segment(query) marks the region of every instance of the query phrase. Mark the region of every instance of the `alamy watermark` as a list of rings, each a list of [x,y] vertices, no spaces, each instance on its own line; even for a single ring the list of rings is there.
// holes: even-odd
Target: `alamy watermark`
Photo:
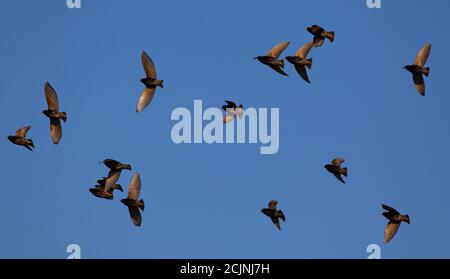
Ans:
[[[370,254],[369,255],[367,259],[381,259],[381,247],[377,244],[371,244],[367,246],[366,252]]]
[[[77,9],[81,8],[81,0],[66,0],[66,4],[69,9],[72,9],[77,8]]]
[[[66,247],[66,252],[69,253],[67,259],[81,259],[81,247],[77,244],[71,244]]]
[[[179,144],[183,143],[188,144],[195,143],[220,144],[247,143],[254,144],[261,143],[260,154],[276,154],[279,149],[279,108],[270,108],[270,124],[269,121],[269,108],[246,108],[241,117],[235,117],[230,121],[224,122],[223,112],[218,107],[210,107],[203,111],[202,100],[194,100],[193,117],[189,109],[183,107],[173,109],[171,116],[171,120],[178,122],[172,127],[171,138],[174,143]],[[235,135],[235,121],[237,125],[237,132]],[[204,121],[208,122],[203,128]],[[248,121],[248,129],[246,126]],[[248,130],[247,136],[246,130]]]
[[[380,9],[381,7],[381,0],[367,0],[366,3],[368,8],[373,9],[375,8]]]

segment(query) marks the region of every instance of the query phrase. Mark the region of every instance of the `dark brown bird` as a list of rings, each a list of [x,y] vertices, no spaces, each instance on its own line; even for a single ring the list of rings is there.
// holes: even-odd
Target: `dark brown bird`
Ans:
[[[139,112],[143,111],[151,102],[154,96],[157,86],[163,88],[163,80],[157,80],[157,76],[155,66],[152,60],[144,50],[141,55],[141,58],[145,73],[146,73],[146,78],[142,78],[140,81],[145,85],[145,87],[139,99],[137,106],[136,111]]]
[[[290,41],[286,41],[279,44],[274,47],[268,52],[266,56],[258,56],[254,58],[256,59],[262,63],[270,67],[279,73],[283,75],[288,76],[283,70],[284,66],[284,62],[282,59],[278,61],[278,58],[283,51],[287,48],[290,43]]]
[[[66,112],[59,112],[59,106],[58,97],[54,88],[46,81],[44,90],[46,101],[49,109],[43,111],[44,115],[46,115],[50,120],[50,132],[52,140],[54,144],[58,144],[62,136],[62,129],[60,119],[62,119],[65,123],[67,120],[67,116]]]
[[[327,31],[325,30],[321,27],[317,25],[312,25],[311,27],[307,27],[306,30],[311,33],[314,37],[313,42],[315,47],[319,47],[323,45],[325,38],[326,38],[331,42],[333,42],[335,37],[335,32],[333,31]]]
[[[31,139],[27,139],[26,136],[27,133],[31,127],[32,126],[26,126],[17,130],[15,136],[10,135],[8,138],[13,144],[24,146],[26,148],[31,151],[33,151],[32,147],[33,148],[35,148],[35,147],[32,140]]]
[[[286,221],[284,213],[280,210],[277,210],[277,205],[278,201],[274,200],[271,200],[268,204],[268,208],[264,208],[260,211],[265,215],[268,216],[274,224],[280,231],[281,229],[281,228],[279,220],[280,219],[284,222]]]
[[[103,162],[110,170],[105,182],[105,187],[109,189],[114,187],[119,179],[122,169],[126,169],[131,171],[132,168],[130,164],[124,164],[115,160],[111,159],[105,159]]]
[[[412,74],[414,83],[417,91],[421,96],[425,96],[425,84],[424,80],[423,75],[427,77],[429,76],[430,68],[428,67],[424,67],[431,51],[431,44],[427,44],[421,49],[417,55],[413,64],[411,65],[406,65],[404,68]]]
[[[294,65],[295,68],[298,73],[307,83],[311,83],[308,76],[306,68],[311,69],[312,65],[312,59],[307,59],[307,57],[310,51],[314,44],[313,42],[309,42],[299,49],[295,54],[295,56],[287,56],[286,59],[289,62]]]
[[[244,108],[242,104],[238,106],[233,101],[229,101],[225,100],[226,103],[227,104],[222,106],[222,109],[227,113],[224,117],[223,123],[225,124],[231,121],[235,118],[237,117],[242,118],[244,112]]]
[[[347,168],[341,168],[341,164],[345,162],[345,159],[341,158],[335,158],[331,163],[324,166],[326,169],[328,171],[334,175],[338,180],[345,184],[345,182],[342,177],[342,175],[346,177],[347,177]]]
[[[106,184],[106,178],[102,178],[102,179],[97,181],[98,184],[93,188],[89,189],[90,192],[95,196],[101,198],[112,200],[113,198],[113,191],[116,189],[122,192],[123,192],[123,190],[120,184],[115,184],[111,187],[107,188],[105,184]]]
[[[139,198],[141,187],[141,181],[139,173],[135,173],[132,178],[129,188],[128,197],[125,199],[123,199],[120,201],[128,207],[130,216],[132,221],[136,226],[140,226],[142,221],[140,210],[144,211],[145,206],[144,204],[144,200],[140,199]]]
[[[401,223],[402,222],[406,222],[404,223],[410,224],[410,219],[408,215],[401,215],[398,211],[391,207],[384,204],[382,204],[382,208],[388,212],[383,212],[383,216],[387,218],[389,221],[386,227],[384,235],[384,242],[387,243],[395,236],[398,230]]]

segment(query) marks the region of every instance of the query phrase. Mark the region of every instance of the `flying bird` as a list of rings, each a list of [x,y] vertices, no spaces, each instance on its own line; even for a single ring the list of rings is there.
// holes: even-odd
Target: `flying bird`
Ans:
[[[425,84],[424,80],[423,75],[427,77],[429,76],[430,68],[428,67],[424,67],[431,51],[431,44],[426,44],[419,52],[416,57],[414,63],[411,65],[407,65],[403,68],[411,73],[413,77],[413,81],[417,91],[421,96],[425,96]]]
[[[265,215],[268,216],[274,224],[278,229],[279,230],[281,230],[281,228],[279,220],[280,219],[284,222],[286,221],[284,213],[280,210],[277,210],[277,205],[278,201],[274,200],[271,200],[268,204],[268,208],[264,208],[260,211]]]
[[[395,236],[398,230],[401,223],[402,222],[406,222],[404,223],[410,224],[410,219],[408,215],[401,215],[398,211],[391,207],[384,204],[382,204],[382,208],[387,212],[383,212],[383,216],[387,218],[389,221],[386,227],[384,235],[384,242],[387,243]]]
[[[331,163],[324,166],[326,170],[333,174],[338,180],[345,184],[345,182],[342,177],[342,175],[346,177],[347,177],[347,168],[343,168],[342,169],[341,164],[345,162],[345,159],[341,158],[335,158]]]
[[[111,200],[113,199],[113,191],[116,189],[122,192],[123,192],[123,190],[120,184],[115,184],[111,187],[106,187],[106,177],[102,179],[97,181],[98,184],[93,188],[88,189],[93,195],[97,197],[106,199]]]
[[[319,47],[323,45],[325,38],[326,38],[331,42],[333,42],[335,37],[335,32],[333,31],[327,31],[323,28],[317,25],[313,25],[311,26],[306,28],[307,31],[311,33],[314,37],[313,42],[315,47]]]
[[[141,187],[141,181],[139,173],[135,173],[132,178],[129,188],[128,196],[126,199],[122,199],[121,202],[128,207],[130,216],[132,221],[136,226],[140,226],[142,221],[140,210],[144,211],[145,206],[144,204],[144,200],[140,199],[139,198]]]
[[[283,75],[288,76],[283,70],[284,66],[284,62],[282,59],[278,61],[278,58],[283,51],[287,48],[290,43],[290,41],[286,41],[279,44],[274,47],[268,52],[266,56],[258,56],[254,58],[256,59],[262,63],[270,67],[279,73]]]
[[[295,54],[295,56],[287,56],[286,59],[289,62],[294,65],[295,68],[298,73],[307,83],[311,83],[308,76],[306,68],[311,69],[312,65],[312,59],[307,59],[307,57],[310,51],[314,44],[313,42],[309,42],[300,48]]]
[[[244,108],[242,104],[241,103],[238,107],[233,101],[229,101],[225,100],[226,103],[227,104],[222,106],[222,109],[227,113],[224,117],[223,123],[225,124],[231,121],[235,118],[238,117],[240,120],[242,117],[244,112]]]
[[[8,139],[14,144],[23,146],[29,150],[32,151],[34,150],[31,148],[35,148],[32,139],[27,139],[26,136],[27,133],[31,127],[32,126],[26,126],[17,130],[15,135],[14,136],[12,135],[8,136]]]
[[[124,164],[115,160],[111,159],[106,159],[101,163],[104,163],[110,170],[106,179],[105,184],[105,188],[112,188],[116,184],[119,179],[122,169],[126,169],[131,171],[132,168],[130,164]]]
[[[44,90],[46,101],[49,109],[43,111],[43,114],[47,116],[50,120],[50,133],[52,140],[54,144],[58,144],[62,136],[62,128],[60,120],[61,118],[65,123],[67,120],[67,116],[66,112],[59,112],[59,106],[58,97],[54,88],[46,81]]]
[[[145,73],[146,73],[146,77],[140,80],[145,86],[145,87],[139,99],[136,110],[138,112],[142,111],[149,105],[153,98],[157,87],[163,88],[163,84],[164,80],[157,80],[157,76],[155,66],[152,60],[144,50],[141,55],[141,58]]]

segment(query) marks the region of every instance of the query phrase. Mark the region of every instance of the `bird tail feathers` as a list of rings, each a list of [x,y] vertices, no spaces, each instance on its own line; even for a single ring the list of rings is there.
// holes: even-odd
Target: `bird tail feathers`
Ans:
[[[310,63],[307,63],[306,66],[309,70],[310,69],[312,68],[312,65],[313,59],[311,58],[306,60]]]
[[[346,177],[347,177],[348,172],[347,169],[348,168],[341,168],[340,171],[340,173]]]
[[[335,34],[335,32],[333,31],[329,32],[325,32],[324,35],[324,36],[330,40],[330,42],[334,42]]]
[[[430,68],[428,67],[426,67],[426,69],[425,67],[423,72],[426,77],[428,77],[430,72]]]
[[[67,120],[67,116],[66,112],[61,112],[61,118],[65,123]]]
[[[144,200],[142,199],[138,201],[138,206],[143,212],[145,208]]]

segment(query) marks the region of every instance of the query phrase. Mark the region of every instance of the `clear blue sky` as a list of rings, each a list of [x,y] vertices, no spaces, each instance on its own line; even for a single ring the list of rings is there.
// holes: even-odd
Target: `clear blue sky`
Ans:
[[[0,116],[1,120],[0,162],[2,189],[0,208],[0,258],[65,258],[68,243],[80,244],[83,258],[367,258],[366,247],[372,243],[380,244],[383,258],[450,258],[450,189],[448,165],[450,154],[449,106],[450,102],[448,69],[450,42],[445,30],[449,25],[450,3],[446,1],[403,0],[383,2],[380,10],[368,10],[364,0],[334,1],[211,1],[83,1],[80,10],[68,10],[64,1],[2,1],[0,8]],[[226,98],[251,107],[280,107],[280,149],[277,155],[260,155],[258,144],[175,145],[171,140],[171,111],[179,106],[192,109],[194,99],[202,99],[205,107],[220,106]],[[288,64],[288,79],[253,60],[281,41],[293,41],[283,56],[293,53],[312,37],[304,28],[316,23],[336,32],[336,40],[310,52],[314,62],[310,75],[312,85],[306,84]],[[125,206],[119,202],[126,195],[116,191],[114,201],[96,199],[88,190],[99,177],[107,174],[107,168],[97,162],[110,157],[133,165],[132,172],[124,171],[119,182],[127,189],[134,171],[139,171],[143,182],[141,196],[147,204],[141,228],[133,226]],[[142,86],[143,71],[140,60],[141,50],[146,50],[155,62],[159,77],[165,80],[164,90],[159,88],[151,106],[139,115],[134,111]],[[51,144],[48,119],[41,113],[46,106],[42,88],[48,79],[59,94],[61,109],[68,112],[68,122],[63,125],[63,137],[58,147]],[[427,42],[434,44],[430,58],[431,75],[427,80],[427,97],[416,94],[410,74],[401,68],[412,61],[419,49]],[[386,220],[382,215],[381,203],[386,203],[411,216],[411,225],[403,224],[391,243],[383,245],[383,236]],[[346,186],[342,185],[322,167],[337,155],[346,158],[349,174]],[[29,133],[36,146],[35,154],[12,144],[5,138],[24,125],[33,125]],[[260,211],[272,199],[277,199],[287,218],[280,233]]]

